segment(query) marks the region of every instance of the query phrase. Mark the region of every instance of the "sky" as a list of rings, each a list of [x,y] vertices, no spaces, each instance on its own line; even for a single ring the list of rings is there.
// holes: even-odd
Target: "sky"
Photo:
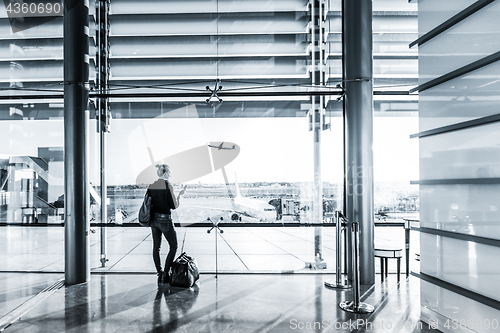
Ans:
[[[224,167],[230,182],[234,181],[235,173],[239,182],[308,182],[313,181],[313,142],[312,133],[308,129],[308,119],[304,117],[290,118],[220,118],[202,119],[194,117],[187,119],[158,118],[152,119],[112,119],[111,132],[107,137],[108,143],[108,184],[113,185],[135,184],[137,175],[152,164],[148,149],[149,145],[155,162],[178,153],[215,141],[236,143],[240,149],[239,155]],[[374,172],[375,182],[397,181],[406,182],[418,179],[418,139],[409,139],[410,134],[418,133],[418,117],[374,117]],[[0,156],[23,155],[37,156],[37,147],[59,147],[63,145],[63,120],[45,120],[0,121]],[[334,182],[342,182],[342,118],[331,118],[331,130],[323,131],[321,135],[321,168],[323,181]],[[94,184],[98,184],[98,137],[95,131],[95,121],[89,123],[89,177]],[[216,170],[205,176],[190,181],[187,183],[224,183],[221,170]],[[195,112],[195,108],[189,107],[178,111],[180,115],[186,112]]]

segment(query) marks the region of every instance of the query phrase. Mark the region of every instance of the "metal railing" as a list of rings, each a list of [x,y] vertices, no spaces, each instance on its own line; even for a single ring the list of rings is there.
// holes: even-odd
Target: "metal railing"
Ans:
[[[340,211],[336,211],[335,214],[336,236],[336,277],[335,281],[327,280],[324,283],[326,287],[340,289],[348,289],[352,287],[348,282],[347,277],[348,270],[347,269],[347,251],[346,247],[347,241],[346,242],[347,232],[347,220]],[[342,246],[344,249],[344,271],[345,277],[343,282],[342,265]]]
[[[353,281],[352,285],[353,289],[353,301],[345,301],[340,303],[339,307],[345,311],[355,313],[364,314],[371,313],[375,310],[373,306],[363,302],[360,302],[360,290],[359,267],[359,222],[354,222],[350,222],[352,226],[352,237],[353,241],[352,252],[353,263],[352,272]]]

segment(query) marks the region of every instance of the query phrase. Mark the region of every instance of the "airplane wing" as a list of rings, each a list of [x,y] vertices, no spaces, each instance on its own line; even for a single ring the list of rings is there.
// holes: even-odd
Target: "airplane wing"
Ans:
[[[217,207],[200,206],[192,205],[184,205],[186,206],[182,206],[182,208],[189,209],[193,208],[197,209],[212,210],[226,211],[230,212],[235,210],[225,208]]]
[[[201,217],[197,219],[193,220],[186,221],[186,220],[180,218],[174,219],[173,223],[177,226],[184,227],[188,227],[195,224],[207,223],[211,223],[207,216],[207,217]],[[227,217],[225,214],[219,214],[215,215],[211,214],[209,217],[210,217],[212,221],[216,222],[228,222]],[[221,217],[223,220],[221,221]]]
[[[254,216],[247,213],[247,212],[234,209],[223,208],[219,207],[212,207],[194,206],[185,206],[182,208],[192,208],[210,210],[216,210],[225,212],[236,213],[249,217],[251,217],[255,218]]]
[[[200,206],[190,205],[188,206],[183,206],[182,208],[187,210],[189,211],[193,209],[199,210],[212,211],[210,212],[217,211],[221,211],[225,213],[229,213],[229,221],[231,221],[231,214],[235,213],[245,217],[248,218],[252,219],[256,221],[260,221],[261,220],[257,217],[244,211],[233,209],[217,207],[212,207]],[[222,217],[227,216],[227,215],[228,214],[224,215],[220,214],[219,219],[221,215]]]

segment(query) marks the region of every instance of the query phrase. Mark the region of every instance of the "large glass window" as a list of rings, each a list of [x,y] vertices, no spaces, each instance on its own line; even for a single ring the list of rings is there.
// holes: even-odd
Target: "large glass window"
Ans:
[[[186,235],[186,247],[190,237],[203,245],[197,250],[201,269],[212,270],[212,257],[204,257],[203,253],[212,253],[214,239],[205,232],[210,219],[235,224],[227,233],[225,270],[299,270],[315,260],[316,238],[321,233],[323,256],[329,269],[334,267],[334,228],[305,227],[310,224],[331,223],[333,211],[342,207],[343,181],[342,103],[337,102],[337,95],[320,98],[309,95],[316,84],[332,90],[342,81],[341,1],[326,1],[323,8],[315,8],[313,19],[309,0],[239,1],[217,0],[205,1],[111,0],[109,11],[108,47],[109,74],[105,90],[114,96],[109,99],[110,127],[106,137],[107,220],[100,220],[100,139],[97,130],[96,109],[98,30],[94,3],[90,3],[90,62],[89,151],[90,223],[104,222],[121,228],[108,228],[109,268],[124,270],[148,269],[122,258],[149,253],[148,231],[134,227],[137,212],[148,184],[155,179],[155,163],[171,163],[175,189],[187,183],[187,192],[173,219],[180,224],[179,239]],[[51,225],[55,231],[64,222],[63,113],[63,21],[61,16],[18,32],[3,5],[0,9],[0,88],[0,222],[18,225]],[[415,4],[398,1],[374,0],[374,80],[376,209],[396,214],[416,212],[419,205],[407,181],[415,178],[415,161],[410,157],[415,147],[406,145],[409,134],[415,133],[417,98],[403,93],[417,84],[416,51],[407,47],[417,36]],[[92,268],[99,267],[99,228],[92,225]],[[262,265],[256,254],[275,256],[276,267]],[[312,129],[314,120],[320,125],[320,145],[315,147]],[[322,216],[319,221],[314,219],[314,211],[320,209]],[[62,269],[62,260],[57,264],[43,266]],[[238,253],[240,260],[234,261],[229,256]],[[314,181],[320,171],[321,182]]]

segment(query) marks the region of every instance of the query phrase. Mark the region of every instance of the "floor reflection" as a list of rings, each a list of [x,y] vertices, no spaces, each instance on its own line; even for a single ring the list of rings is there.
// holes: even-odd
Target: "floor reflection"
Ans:
[[[92,286],[88,283],[83,283],[71,289],[66,286],[64,296],[64,327],[65,331],[69,331],[78,327],[78,331],[84,333],[89,331],[87,324],[91,320],[90,311],[90,293],[89,289]],[[52,300],[50,297],[48,305]],[[44,305],[48,302],[44,302]]]
[[[341,301],[352,300],[352,291],[326,289],[323,282],[332,278],[330,274],[221,274],[216,278],[212,275],[202,274],[200,285],[187,289],[156,284],[156,274],[94,274],[88,283],[59,289],[9,327],[8,332],[32,333],[37,332],[96,332],[177,332],[181,333],[206,332],[351,332],[348,323],[362,319],[373,324],[385,322],[399,328],[397,333],[414,333],[431,332],[424,323],[419,329],[420,311],[419,280],[412,276],[398,284],[395,276],[391,276],[382,283],[378,283],[371,287],[361,286],[361,301],[375,306],[375,313],[368,315],[356,315],[342,311],[338,305]],[[41,287],[40,280],[49,285],[54,282],[44,274],[0,273],[0,280],[11,286],[16,285],[31,291],[34,286]],[[19,303],[16,295],[5,290],[0,295],[2,317],[15,304]],[[387,329],[361,329],[359,332],[388,332]],[[51,274],[52,279],[56,281],[56,276]]]
[[[163,284],[158,286],[158,288],[154,302],[153,319],[153,329],[159,328],[163,331],[166,325],[169,329],[174,330],[178,328],[178,319],[186,315],[196,302],[199,292],[199,285],[195,284],[192,288],[183,288],[171,286],[168,284]]]

